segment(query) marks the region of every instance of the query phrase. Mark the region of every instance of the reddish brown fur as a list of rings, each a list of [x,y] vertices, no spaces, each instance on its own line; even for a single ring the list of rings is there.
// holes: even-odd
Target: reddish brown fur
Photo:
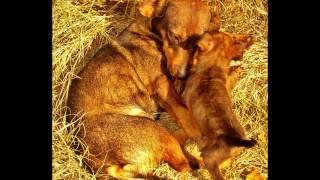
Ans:
[[[218,167],[220,163],[230,157],[231,150],[235,147],[240,146],[252,147],[255,141],[245,140],[245,135],[244,131],[232,110],[232,104],[230,96],[231,91],[241,72],[240,68],[231,69],[229,66],[232,59],[238,60],[242,57],[244,50],[250,47],[253,42],[252,37],[245,35],[235,35],[219,32],[212,32],[203,35],[197,44],[199,48],[196,52],[193,61],[193,65],[190,76],[187,80],[185,88],[182,95],[185,103],[192,113],[193,116],[197,121],[201,129],[205,136],[200,142],[202,157],[206,168],[210,171],[214,178],[219,180],[223,179]],[[182,136],[180,139],[186,139]]]
[[[85,130],[81,130],[79,135],[87,145],[91,154],[91,160],[86,163],[95,170],[102,167],[102,173],[110,173],[114,176],[125,176],[130,177],[145,173],[139,168],[141,164],[146,168],[153,167],[161,160],[165,160],[181,173],[190,169],[187,160],[183,154],[177,141],[167,132],[152,122],[157,112],[157,104],[160,103],[176,120],[190,137],[195,139],[201,136],[200,130],[186,107],[179,99],[162,69],[161,62],[165,59],[159,50],[157,35],[151,32],[151,19],[164,13],[163,17],[159,24],[166,23],[171,26],[161,26],[161,31],[172,32],[178,27],[182,27],[179,32],[186,34],[185,38],[197,34],[201,34],[208,28],[210,19],[206,20],[207,23],[197,24],[201,27],[189,29],[191,26],[180,26],[180,22],[189,22],[184,16],[179,16],[176,22],[169,18],[186,9],[176,8],[164,8],[169,3],[182,5],[191,1],[157,0],[151,0],[141,6],[140,10],[141,14],[133,24],[128,27],[111,46],[101,49],[89,62],[79,75],[80,79],[75,79],[72,83],[68,102],[72,113],[85,112],[83,120]],[[151,157],[136,162],[138,152],[148,153]],[[210,15],[209,8],[201,8],[197,13]],[[197,0],[201,7],[206,7],[202,1]],[[203,21],[197,17],[194,21]],[[195,13],[190,10],[184,13]]]
[[[117,178],[124,177],[132,177],[142,175],[144,176],[149,174],[151,169],[157,167],[162,160],[169,163],[172,167],[181,172],[185,172],[191,170],[189,164],[182,151],[178,142],[173,136],[169,134],[167,130],[159,126],[149,118],[129,116],[117,114],[101,114],[91,118],[95,122],[92,124],[87,123],[86,130],[87,133],[84,139],[90,148],[90,152],[92,155],[87,163],[95,170],[102,168],[102,173],[109,173]],[[111,167],[115,166],[118,167],[117,171],[112,173]]]

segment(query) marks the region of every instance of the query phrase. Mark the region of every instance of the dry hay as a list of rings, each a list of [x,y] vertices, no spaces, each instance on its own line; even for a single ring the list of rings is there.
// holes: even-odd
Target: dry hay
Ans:
[[[137,0],[111,0],[107,1],[99,0],[94,1],[84,0],[53,0],[53,48],[52,53],[53,57],[52,102],[52,124],[53,128],[52,137],[52,172],[53,179],[96,179],[100,172],[93,174],[85,168],[83,161],[87,154],[76,154],[73,144],[78,141],[75,135],[79,128],[74,124],[82,115],[68,123],[66,102],[71,81],[85,64],[88,59],[103,45],[116,36],[132,21],[136,10]],[[245,175],[253,168],[267,178],[268,166],[267,162],[268,156],[268,113],[267,104],[268,98],[267,94],[268,60],[267,50],[268,26],[268,13],[267,0],[210,0],[210,4],[220,3],[222,8],[222,31],[235,32],[249,32],[255,35],[257,41],[245,55],[242,62],[245,72],[235,88],[233,95],[234,109],[237,116],[246,130],[248,137],[258,138],[258,146],[244,151],[240,156],[232,160],[230,165],[222,170],[227,179],[244,179]],[[155,174],[166,179],[179,179],[180,175],[164,162],[160,167],[155,170]],[[210,176],[206,170],[199,170],[189,175],[187,179],[210,179]],[[161,123],[174,127],[167,114],[163,114]],[[193,153],[199,153],[196,145],[191,142],[186,148]]]

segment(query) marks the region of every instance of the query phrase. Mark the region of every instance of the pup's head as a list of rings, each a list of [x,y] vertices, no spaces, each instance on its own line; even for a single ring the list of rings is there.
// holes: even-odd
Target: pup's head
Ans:
[[[192,47],[189,46],[196,37],[207,31],[215,31],[219,29],[220,25],[220,11],[218,6],[214,8],[210,9],[206,2],[199,0],[146,0],[139,9],[140,13],[145,16],[153,19],[153,28],[161,37],[163,41],[163,50],[167,60],[167,67],[172,76],[178,77],[182,77],[186,75],[185,71],[187,67],[190,52],[192,51]]]
[[[201,37],[197,43],[198,49],[197,49],[193,59],[193,66],[200,62],[208,63],[211,65],[215,65],[223,67],[229,67],[231,60],[238,60],[242,59],[244,53],[255,41],[253,37],[247,34],[233,34],[221,32],[209,32],[211,33],[206,33]]]

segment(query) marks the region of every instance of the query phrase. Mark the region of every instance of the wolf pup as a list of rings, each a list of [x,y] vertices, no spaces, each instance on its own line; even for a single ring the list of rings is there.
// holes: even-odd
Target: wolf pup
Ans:
[[[235,147],[253,147],[256,143],[255,139],[247,140],[243,129],[232,110],[232,104],[230,95],[233,87],[239,77],[241,71],[241,67],[233,68],[230,67],[231,60],[240,60],[246,50],[253,44],[254,40],[250,35],[233,35],[228,33],[218,32],[212,32],[203,34],[197,44],[198,48],[195,53],[193,59],[193,64],[182,95],[184,102],[192,113],[192,115],[196,120],[201,130],[204,134],[204,138],[199,142],[201,151],[201,155],[204,165],[210,172],[213,176],[215,180],[222,180],[223,178],[219,169],[219,164],[231,156],[231,151],[238,149]],[[187,137],[182,135],[178,141],[185,141]]]

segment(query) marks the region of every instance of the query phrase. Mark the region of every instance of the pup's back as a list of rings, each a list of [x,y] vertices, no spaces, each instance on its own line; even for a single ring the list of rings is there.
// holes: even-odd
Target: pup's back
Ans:
[[[233,136],[244,137],[244,133],[243,129],[237,120],[232,110],[232,103],[226,87],[226,77],[223,69],[217,66],[213,66],[202,72],[192,75],[187,81],[185,89],[183,95],[188,105],[187,105],[200,125],[204,133],[211,139],[216,139],[219,135],[227,133]]]
[[[199,48],[194,57],[194,63],[191,74],[186,83],[185,89],[182,95],[186,104],[199,124],[206,137],[202,143],[202,155],[204,163],[215,179],[221,180],[223,178],[218,168],[219,164],[230,157],[233,147],[251,147],[255,145],[256,140],[246,140],[244,130],[240,123],[237,119],[232,110],[232,104],[230,95],[230,91],[232,84],[230,80],[237,76],[240,71],[234,71],[230,73],[230,63],[232,59],[240,59],[245,49],[249,47],[252,41],[240,36],[237,36],[242,38],[238,38],[224,33],[216,32],[215,33],[203,35],[197,44]]]
[[[221,135],[227,134],[230,136],[240,138],[245,138],[243,129],[232,111],[232,104],[230,94],[230,89],[232,76],[237,76],[240,72],[235,70],[231,73],[230,63],[232,59],[241,59],[245,49],[247,49],[253,42],[252,38],[249,36],[232,35],[220,32],[205,33],[197,43],[198,48],[193,59],[193,66],[191,70],[191,74],[186,83],[185,89],[182,95],[185,103],[191,111],[208,138],[216,139]]]

